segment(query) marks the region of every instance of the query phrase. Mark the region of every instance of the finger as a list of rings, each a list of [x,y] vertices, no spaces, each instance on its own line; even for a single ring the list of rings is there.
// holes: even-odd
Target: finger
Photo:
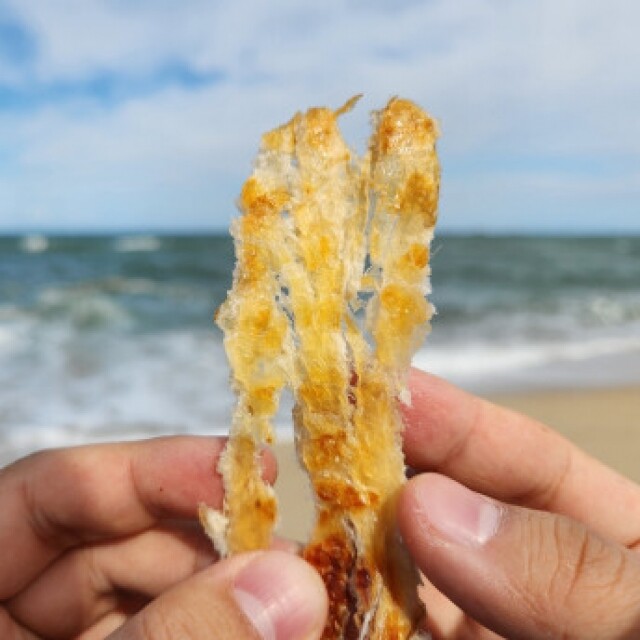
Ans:
[[[640,488],[633,483],[586,454],[555,432],[534,420],[497,406],[464,392],[436,377],[414,370],[411,376],[412,406],[403,408],[405,418],[404,447],[408,464],[419,470],[437,471],[453,478],[479,492],[504,501],[563,514],[583,522],[606,537],[610,537],[628,546],[636,546],[640,537]]]
[[[5,609],[0,605],[0,638],[10,640],[38,640],[38,638],[30,631],[16,623]]]
[[[128,598],[123,598],[121,605],[110,611],[97,621],[93,625],[73,636],[60,635],[60,640],[65,640],[72,636],[76,640],[103,640],[123,625],[134,615],[140,611],[148,604],[148,600],[143,602],[141,599],[132,596]],[[47,638],[55,638],[52,636],[47,636]]]
[[[221,479],[216,471],[217,458],[225,442],[220,438],[176,437],[150,440],[141,442],[91,446],[44,452],[20,461],[0,471],[0,549],[11,549],[11,554],[4,555],[0,581],[0,602],[17,593],[62,551],[79,543],[134,533],[145,529],[166,518],[196,518],[197,506],[201,501],[217,508],[221,503],[223,490]],[[272,480],[276,474],[272,455],[263,456],[266,478]]]
[[[516,639],[559,638],[589,640],[636,638],[640,633],[640,557],[622,546],[602,538],[583,525],[563,516],[506,505],[480,495],[444,476],[425,474],[411,480],[401,495],[398,514],[400,529],[408,547],[420,567],[436,587],[476,620],[503,636]]]
[[[419,589],[420,598],[425,604],[427,611],[427,628],[433,640],[500,640],[501,637],[481,625],[472,618],[468,616],[448,598],[434,587],[430,582],[423,577],[423,583]]]
[[[103,640],[122,626],[128,620],[130,616],[123,612],[117,611],[112,611],[99,620],[96,624],[76,636],[74,636],[75,640]]]
[[[197,526],[188,527],[174,525],[155,529],[111,542],[73,549],[62,556],[31,584],[8,603],[7,607],[15,619],[42,636],[65,638],[74,637],[120,607],[124,598],[128,599],[130,594],[144,597],[142,604],[209,565],[216,559],[211,543]]]
[[[327,599],[324,586],[318,574],[302,559],[284,552],[272,551],[236,556],[217,564],[162,595],[112,635],[109,640],[145,640],[151,637],[157,640],[180,638],[185,640],[205,638],[216,640],[264,638],[270,640],[313,640],[321,637],[327,610]]]

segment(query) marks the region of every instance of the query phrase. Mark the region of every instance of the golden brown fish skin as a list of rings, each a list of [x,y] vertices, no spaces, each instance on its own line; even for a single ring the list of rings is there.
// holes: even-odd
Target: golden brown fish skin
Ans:
[[[260,477],[257,453],[272,437],[271,423],[282,387],[291,386],[295,397],[294,422],[298,455],[308,474],[316,499],[316,524],[303,556],[317,568],[327,587],[331,606],[324,639],[400,640],[412,637],[425,613],[416,591],[418,576],[395,528],[395,502],[406,475],[399,434],[403,428],[396,401],[406,395],[405,380],[412,355],[426,334],[433,307],[428,303],[429,247],[436,219],[440,171],[435,149],[437,127],[434,121],[412,102],[394,97],[374,118],[374,131],[366,157],[355,158],[339,132],[337,118],[356,104],[356,96],[339,109],[313,108],[264,136],[253,174],[244,185],[239,204],[243,214],[233,227],[238,257],[233,287],[216,320],[223,329],[237,401],[230,441],[220,466],[225,482],[226,544],[231,553],[268,546],[276,515],[275,497]]]

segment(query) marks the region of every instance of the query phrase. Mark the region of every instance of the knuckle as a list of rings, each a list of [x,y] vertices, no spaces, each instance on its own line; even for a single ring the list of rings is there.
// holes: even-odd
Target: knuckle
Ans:
[[[163,607],[151,607],[143,615],[139,616],[139,623],[137,631],[136,640],[173,640],[177,638],[184,640],[196,639],[196,630],[190,616],[183,611],[178,609],[174,609],[170,611]]]
[[[514,587],[518,597],[532,618],[544,625],[550,618],[550,611],[554,599],[549,592],[550,582],[553,582],[553,575],[559,565],[555,546],[549,520],[546,516],[535,512],[526,510],[523,514],[520,531],[520,544],[521,564],[517,581]]]
[[[577,605],[582,607],[591,600],[595,603],[599,599],[609,597],[623,586],[628,555],[623,548],[609,542],[590,532],[585,528],[562,518],[554,518],[553,531],[557,553],[557,563],[550,591],[563,606],[573,607]]]
[[[80,480],[74,473],[76,467],[72,448],[58,450],[46,450],[34,454],[24,461],[38,466],[38,480],[34,481],[33,476],[28,474],[21,480],[19,489],[30,526],[35,536],[46,544],[63,549],[73,546],[78,540],[78,533],[75,527],[66,523],[63,515],[57,513],[50,508],[49,493],[56,484],[56,480],[63,472],[69,476],[68,486],[81,487]]]
[[[597,536],[581,525],[565,517],[526,511],[523,517],[521,533],[521,568],[519,585],[514,585],[520,600],[534,619],[544,626],[548,620],[553,620],[556,634],[564,629],[562,637],[574,638],[575,615],[579,612],[584,624],[591,617],[595,623],[602,615],[604,606],[610,611],[620,607],[637,607],[640,602],[640,587],[634,587],[640,574],[640,561],[634,568],[630,552],[622,547]]]
[[[247,630],[234,615],[233,608],[224,596],[212,598],[207,590],[179,587],[167,592],[149,606],[136,618],[137,626],[133,637],[137,640],[194,640],[202,638],[217,640],[224,638],[234,638],[238,640],[247,636]]]
[[[160,612],[153,613],[147,612],[148,613],[139,617],[137,633],[138,640],[169,640],[164,622],[165,615]]]
[[[574,527],[575,541],[560,548],[560,562],[564,570],[559,573],[558,587],[555,591],[557,607],[563,611],[565,616],[574,617],[579,611],[581,627],[595,629],[602,625],[604,620],[615,620],[622,626],[624,620],[629,618],[630,612],[637,612],[640,607],[640,565],[628,550],[621,546],[600,537],[582,528],[578,533]],[[634,620],[635,638],[638,631],[638,622],[636,614],[632,613]]]
[[[102,569],[98,556],[98,549],[94,546],[88,546],[82,548],[76,555],[79,559],[82,565],[80,574],[86,577],[86,581],[89,586],[92,593],[102,594],[111,592],[111,586]]]

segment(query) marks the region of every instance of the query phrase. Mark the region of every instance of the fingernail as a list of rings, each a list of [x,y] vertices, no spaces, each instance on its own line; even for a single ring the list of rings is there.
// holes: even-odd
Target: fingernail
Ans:
[[[496,534],[501,518],[501,509],[495,502],[446,477],[432,474],[427,474],[414,480],[418,485],[415,490],[418,509],[417,516],[422,520],[425,527],[433,529],[448,541],[467,546],[478,546],[484,544]]]
[[[284,552],[274,551],[260,554],[245,566],[235,580],[233,592],[237,604],[253,625],[263,640],[291,640],[307,638],[315,631],[319,633],[323,626],[326,609],[326,597],[322,581],[315,571],[300,558]]]

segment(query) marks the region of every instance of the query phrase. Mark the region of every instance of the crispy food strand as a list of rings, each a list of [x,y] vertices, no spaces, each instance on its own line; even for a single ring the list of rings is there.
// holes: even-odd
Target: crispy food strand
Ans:
[[[394,97],[373,119],[374,129],[368,153],[362,158],[353,155],[338,130],[337,117],[354,106],[355,98],[336,111],[314,107],[264,136],[252,176],[245,183],[240,200],[241,217],[233,224],[237,258],[233,287],[216,318],[223,331],[237,400],[229,443],[219,465],[227,489],[223,515],[202,510],[203,523],[222,552],[233,553],[269,546],[277,512],[273,491],[262,481],[257,457],[262,446],[273,441],[271,421],[284,385],[293,389],[295,437],[299,457],[310,478],[316,500],[316,525],[303,555],[323,576],[330,598],[330,616],[323,638],[387,640],[413,638],[425,613],[417,597],[417,573],[395,529],[395,502],[406,475],[400,440],[402,426],[396,399],[407,399],[405,380],[411,357],[426,335],[433,309],[424,296],[429,292],[429,247],[436,218],[440,170],[435,149],[437,128],[433,120],[412,102]]]

